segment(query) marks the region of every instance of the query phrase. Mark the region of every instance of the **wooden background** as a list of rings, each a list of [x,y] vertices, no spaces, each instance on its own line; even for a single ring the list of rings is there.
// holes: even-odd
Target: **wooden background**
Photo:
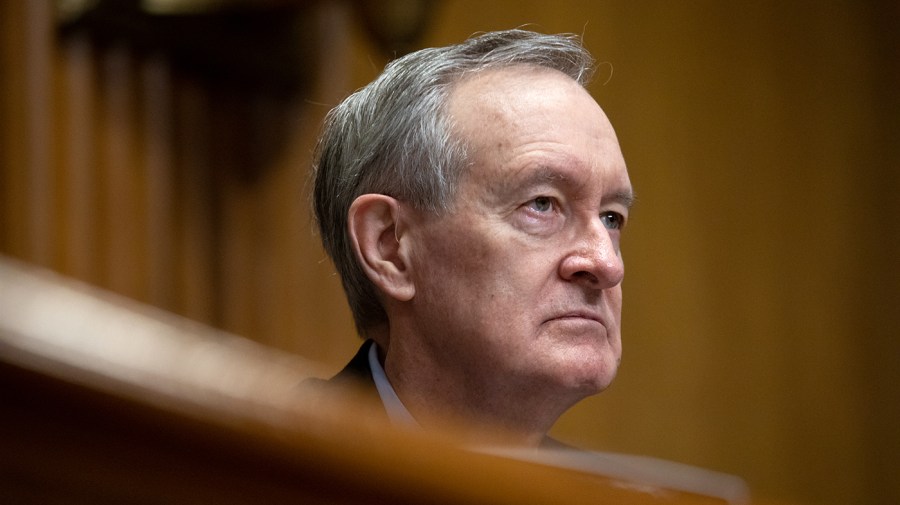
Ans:
[[[591,90],[615,124],[639,198],[626,239],[625,358],[616,384],[608,391],[577,406],[556,427],[558,437],[592,448],[657,456],[743,475],[761,498],[825,505],[900,503],[900,314],[900,3],[888,0],[719,2],[446,0],[437,2],[417,46],[453,43],[477,31],[529,25],[546,32],[583,32],[587,47],[604,63]],[[343,96],[372,79],[388,60],[349,2],[297,2],[300,56],[292,61],[302,78],[288,95],[260,86],[238,86],[227,77],[212,78],[163,52],[111,36],[100,40],[85,30],[59,30],[53,1],[17,1],[0,3],[0,251],[321,362],[337,371],[358,345],[339,284],[310,227],[307,187],[310,154],[321,117]],[[251,57],[263,61],[272,54],[262,51]]]

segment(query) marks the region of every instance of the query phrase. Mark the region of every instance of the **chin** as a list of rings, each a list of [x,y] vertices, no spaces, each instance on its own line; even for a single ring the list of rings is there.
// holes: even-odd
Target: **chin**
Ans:
[[[583,391],[586,396],[597,394],[608,388],[612,383],[615,377],[615,372],[610,373],[597,374],[591,377],[586,377],[575,387],[579,390]]]
[[[594,356],[586,360],[582,354],[577,360],[564,363],[559,369],[565,371],[564,375],[560,378],[565,388],[577,392],[584,397],[599,393],[608,388],[616,377],[618,365],[618,359],[613,356],[604,354],[600,356]]]

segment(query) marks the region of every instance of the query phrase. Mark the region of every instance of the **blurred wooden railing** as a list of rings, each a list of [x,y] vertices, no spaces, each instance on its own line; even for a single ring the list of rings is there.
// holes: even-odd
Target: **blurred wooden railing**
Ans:
[[[382,424],[359,398],[319,398],[298,385],[319,370],[305,360],[20,263],[0,256],[0,447],[0,492],[7,503],[220,503],[556,503],[679,504],[724,503],[726,499],[635,480],[626,475],[604,476],[576,467],[464,450],[445,435],[401,432]]]

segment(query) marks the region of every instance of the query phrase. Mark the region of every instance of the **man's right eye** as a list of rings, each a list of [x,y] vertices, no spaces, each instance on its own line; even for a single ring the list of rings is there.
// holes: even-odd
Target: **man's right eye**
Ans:
[[[552,198],[544,196],[540,196],[532,200],[528,203],[528,207],[538,212],[542,213],[549,212],[553,207],[553,203]]]

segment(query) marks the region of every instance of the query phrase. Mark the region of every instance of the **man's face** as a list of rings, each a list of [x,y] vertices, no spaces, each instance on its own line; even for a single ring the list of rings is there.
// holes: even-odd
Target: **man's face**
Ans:
[[[525,67],[485,71],[461,82],[451,96],[448,109],[454,124],[454,133],[467,142],[472,163],[461,177],[454,209],[440,217],[421,215],[410,230],[414,239],[414,278],[416,291],[412,300],[418,333],[447,374],[486,395],[552,394],[575,401],[606,388],[615,376],[621,353],[620,332],[623,266],[619,243],[633,192],[614,130],[599,106],[579,85],[558,71]]]

